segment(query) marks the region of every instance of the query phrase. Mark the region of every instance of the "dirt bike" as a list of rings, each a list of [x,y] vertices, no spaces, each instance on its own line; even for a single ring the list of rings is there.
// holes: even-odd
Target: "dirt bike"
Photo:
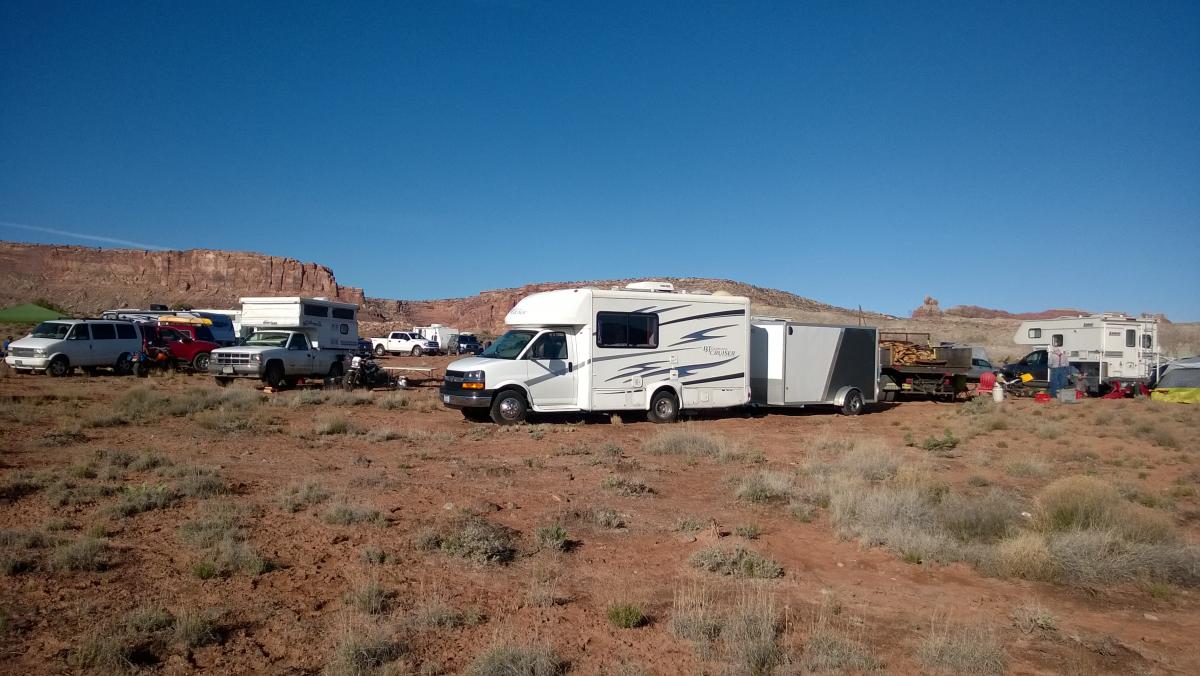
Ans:
[[[369,352],[353,357],[350,366],[343,377],[343,388],[349,392],[357,387],[363,387],[370,389],[381,387],[388,387],[393,385],[392,378],[384,369],[380,367]]]
[[[167,347],[147,346],[140,352],[131,357],[133,375],[140,377],[148,377],[150,372],[157,369],[165,373],[175,369],[175,361]]]

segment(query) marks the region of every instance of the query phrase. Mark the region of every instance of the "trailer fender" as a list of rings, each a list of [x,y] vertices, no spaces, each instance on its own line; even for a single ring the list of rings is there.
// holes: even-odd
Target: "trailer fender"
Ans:
[[[832,403],[837,406],[843,406],[847,395],[850,391],[859,389],[851,386],[842,386],[837,392]]]

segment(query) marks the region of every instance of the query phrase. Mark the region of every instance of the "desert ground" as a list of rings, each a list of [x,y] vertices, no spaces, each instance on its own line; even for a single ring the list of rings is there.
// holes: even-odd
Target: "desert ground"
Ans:
[[[0,376],[0,664],[6,673],[75,673],[754,674],[838,671],[901,673],[1200,673],[1200,601],[1200,449],[1198,408],[1140,400],[1040,404],[1028,400],[950,404],[910,400],[849,418],[826,411],[713,414],[661,427],[630,417],[554,417],[511,428],[469,423],[439,405],[435,384],[397,392],[296,391],[267,394],[242,381],[222,390],[203,376],[65,377]],[[387,364],[447,363],[426,357],[386,359]]]

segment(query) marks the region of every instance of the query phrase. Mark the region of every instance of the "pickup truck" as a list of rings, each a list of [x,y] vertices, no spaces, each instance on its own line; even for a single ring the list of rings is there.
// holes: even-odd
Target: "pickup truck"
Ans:
[[[387,354],[409,354],[413,356],[420,356],[427,353],[436,355],[439,351],[439,344],[435,341],[429,340],[414,332],[391,332],[386,338],[372,338],[373,351],[378,357]]]
[[[240,346],[222,348],[212,351],[208,371],[220,386],[228,385],[235,378],[252,378],[261,380],[273,389],[294,384],[301,378],[340,379],[344,372],[344,363],[349,351],[342,349],[322,349],[313,345],[305,332],[291,330],[261,330],[254,333]]]

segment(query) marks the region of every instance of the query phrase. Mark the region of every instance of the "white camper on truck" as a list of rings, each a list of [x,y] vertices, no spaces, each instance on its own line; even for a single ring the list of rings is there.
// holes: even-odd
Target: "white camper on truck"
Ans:
[[[651,421],[672,422],[681,410],[738,407],[749,401],[749,300],[744,297],[678,292],[666,282],[638,282],[621,289],[576,288],[537,293],[522,299],[506,316],[507,331],[478,356],[456,361],[448,366],[441,394],[445,406],[461,409],[466,418],[511,424],[523,421],[529,411],[647,411]]]
[[[1114,312],[1094,315],[1023,321],[1014,335],[1014,343],[1037,347],[1020,361],[1005,368],[1006,375],[1019,377],[1023,373],[1029,373],[1037,380],[1047,380],[1047,350],[1060,347],[1067,351],[1069,363],[1079,371],[1086,380],[1088,390],[1095,392],[1112,383],[1147,382],[1162,362],[1157,335],[1157,319],[1152,317],[1131,317]]]
[[[458,329],[445,326],[438,324],[433,324],[429,326],[418,326],[413,328],[413,331],[426,339],[435,343],[438,345],[438,352],[443,353],[449,353],[451,347],[456,345],[459,333]]]
[[[751,322],[750,368],[751,400],[756,405],[783,407],[800,407],[823,404],[837,406],[847,415],[859,415],[867,404],[878,401],[880,376],[880,358],[878,331],[875,327],[804,324],[782,319],[754,317]]]
[[[357,305],[320,298],[286,297],[242,297],[241,325],[254,330],[243,345],[213,350],[209,364],[209,371],[219,385],[227,385],[234,378],[259,378],[272,388],[293,384],[302,379],[325,378],[335,380],[342,377],[349,357],[358,347]]]

